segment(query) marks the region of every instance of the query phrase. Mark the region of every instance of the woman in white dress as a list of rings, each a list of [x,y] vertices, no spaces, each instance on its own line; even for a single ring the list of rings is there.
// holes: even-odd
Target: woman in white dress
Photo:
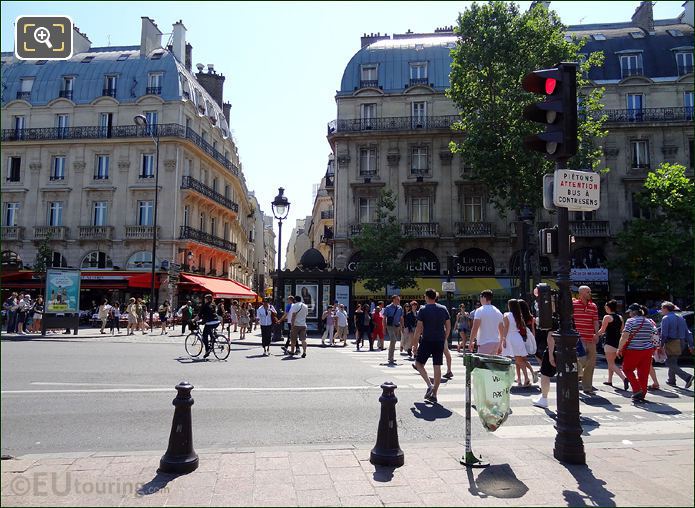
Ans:
[[[531,381],[529,380],[525,367],[525,360],[528,355],[525,344],[526,326],[524,322],[520,305],[516,299],[509,299],[508,304],[509,312],[506,312],[503,317],[504,335],[502,342],[503,356],[513,357],[517,368],[517,372],[522,371],[525,379],[523,386],[531,386]],[[517,383],[521,384],[521,379],[519,378]]]

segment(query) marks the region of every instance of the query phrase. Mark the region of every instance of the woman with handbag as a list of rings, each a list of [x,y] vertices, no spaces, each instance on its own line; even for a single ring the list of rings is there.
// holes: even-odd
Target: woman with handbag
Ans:
[[[623,321],[621,317],[617,312],[617,300],[610,300],[603,306],[606,313],[603,318],[601,326],[598,332],[599,338],[605,334],[603,347],[608,366],[608,380],[602,384],[612,386],[612,379],[614,373],[624,382],[624,390],[628,390],[629,386],[629,382],[622,372],[615,363],[620,337],[623,327]]]
[[[654,346],[652,340],[652,334],[656,333],[656,329],[650,320],[643,316],[640,304],[633,303],[628,308],[630,317],[625,324],[618,347],[617,356],[623,356],[622,369],[633,390],[632,398],[634,402],[644,402],[647,393],[649,374]]]

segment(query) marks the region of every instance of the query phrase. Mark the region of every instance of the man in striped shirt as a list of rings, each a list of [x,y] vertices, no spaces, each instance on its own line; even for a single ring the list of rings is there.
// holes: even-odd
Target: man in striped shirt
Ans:
[[[596,346],[598,339],[599,322],[597,306],[591,300],[591,289],[587,286],[580,286],[578,290],[578,298],[573,300],[573,308],[575,327],[578,333],[586,351],[586,356],[579,359],[579,375],[581,379],[584,393],[591,394],[597,390],[593,386],[593,374],[596,362],[597,351]]]

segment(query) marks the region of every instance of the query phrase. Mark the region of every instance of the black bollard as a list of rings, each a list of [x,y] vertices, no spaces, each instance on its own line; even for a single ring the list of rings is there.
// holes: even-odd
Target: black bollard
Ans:
[[[398,387],[389,381],[381,385],[383,392],[379,399],[381,406],[381,414],[378,429],[377,441],[375,447],[371,450],[370,457],[370,462],[375,465],[399,467],[404,465],[404,454],[399,445],[397,427],[395,406],[398,401],[393,391]]]
[[[181,474],[189,473],[197,469],[199,464],[199,459],[193,448],[192,437],[191,405],[195,402],[191,396],[191,390],[195,387],[186,381],[182,381],[175,387],[178,393],[173,402],[175,410],[170,433],[168,448],[160,460],[160,466],[158,472],[166,473]]]

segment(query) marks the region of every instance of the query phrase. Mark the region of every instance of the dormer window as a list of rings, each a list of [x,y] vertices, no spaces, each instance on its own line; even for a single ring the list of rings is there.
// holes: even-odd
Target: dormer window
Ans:
[[[605,35],[601,33],[595,33],[597,34],[592,34],[592,37],[597,41],[605,41],[606,39]]]
[[[123,61],[128,59],[130,55],[128,54],[121,54],[117,59],[117,61]]]
[[[674,37],[682,37],[685,35],[684,34],[681,30],[675,29],[670,29],[666,32],[670,35]]]
[[[644,32],[640,31],[636,31],[634,32],[630,32],[630,36],[634,39],[640,39],[645,37],[645,36]]]
[[[59,95],[60,97],[70,99],[72,100],[73,96],[74,82],[74,77],[69,76],[67,77],[63,77],[62,89],[60,90]]]
[[[90,56],[85,56],[81,62],[82,63],[88,63],[92,61],[95,57],[94,55],[88,55]]]
[[[161,95],[162,85],[162,75],[161,71],[156,73],[148,73],[148,83],[146,91],[147,94],[157,95]]]
[[[104,79],[104,83],[103,96],[107,96],[116,97],[117,76],[113,75],[106,75]]]
[[[28,101],[31,99],[31,93],[33,86],[34,82],[34,78],[33,77],[29,78],[21,78],[20,83],[20,91],[17,92],[16,98]]]
[[[160,51],[155,53],[151,56],[151,60],[158,60],[162,58],[163,52]]]
[[[361,73],[360,86],[361,88],[370,87],[378,87],[378,68],[377,64],[362,64],[361,67]]]
[[[692,73],[693,71],[693,52],[676,52],[676,58],[678,70],[678,75],[681,76]]]
[[[427,62],[411,62],[410,65],[410,85],[421,84],[428,84],[428,67]]]
[[[621,55],[620,58],[622,78],[626,78],[632,76],[639,76],[643,75],[642,57],[641,53],[635,54]]]

